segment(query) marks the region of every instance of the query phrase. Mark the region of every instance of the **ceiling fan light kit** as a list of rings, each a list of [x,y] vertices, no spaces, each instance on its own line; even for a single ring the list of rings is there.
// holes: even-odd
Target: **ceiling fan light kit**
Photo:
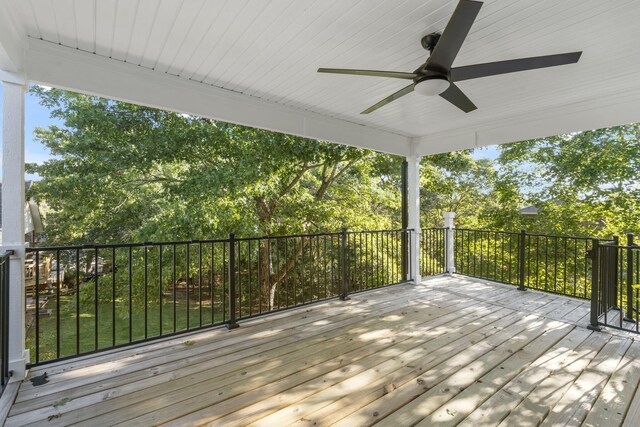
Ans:
[[[434,75],[426,78],[415,83],[414,90],[418,93],[425,96],[434,96],[439,95],[446,91],[450,87],[450,83],[448,79],[444,76],[440,76]]]
[[[441,34],[436,32],[424,36],[421,40],[422,47],[431,53],[425,63],[412,72],[324,68],[319,68],[317,72],[324,73],[358,75],[413,80],[413,83],[403,88],[365,110],[360,114],[368,114],[414,91],[425,96],[434,96],[438,95],[464,112],[468,113],[477,109],[473,102],[462,92],[455,82],[497,75],[577,63],[583,52],[577,52],[494,62],[457,67],[453,67],[453,63],[477,16],[483,3],[475,0],[460,0],[452,16],[445,29]]]

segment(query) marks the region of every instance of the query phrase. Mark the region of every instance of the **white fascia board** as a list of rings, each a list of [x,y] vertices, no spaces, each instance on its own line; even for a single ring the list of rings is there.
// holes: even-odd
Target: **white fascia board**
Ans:
[[[23,69],[23,63],[25,43],[25,37],[23,37],[15,26],[15,22],[12,18],[7,1],[5,0],[0,0],[0,69],[15,73],[21,73]]]
[[[28,80],[36,83],[156,108],[260,128],[310,138],[400,155],[407,155],[411,147],[411,138],[405,136],[310,112],[291,108],[280,104],[265,101],[258,98],[166,74],[162,74],[149,69],[35,39],[29,39],[25,59],[25,67]]]
[[[604,98],[590,100],[500,120],[496,122],[480,126],[474,129],[458,130],[422,136],[413,139],[413,144],[417,153],[421,156],[508,143],[532,139],[541,138],[581,131],[604,128],[632,123],[640,122],[640,90],[634,90],[621,93],[611,94]]]

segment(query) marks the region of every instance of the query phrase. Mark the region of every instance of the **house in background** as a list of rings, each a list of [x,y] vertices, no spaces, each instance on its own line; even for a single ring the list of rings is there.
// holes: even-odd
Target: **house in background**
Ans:
[[[35,244],[44,231],[40,207],[34,199],[27,196],[25,202],[24,212],[25,224],[25,241],[31,245]],[[33,183],[33,181],[25,181],[25,194],[27,194]],[[2,242],[2,220],[0,217],[0,245]],[[0,210],[2,206],[1,203],[2,183],[0,183]]]
[[[534,216],[538,215],[540,209],[533,205],[531,205],[526,207],[522,208],[518,211],[520,215],[529,216]]]

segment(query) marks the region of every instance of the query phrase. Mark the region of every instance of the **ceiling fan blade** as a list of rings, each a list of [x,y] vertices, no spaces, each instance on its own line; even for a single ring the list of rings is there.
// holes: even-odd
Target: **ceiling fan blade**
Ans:
[[[453,81],[460,81],[490,76],[517,72],[577,63],[583,52],[568,53],[536,57],[525,58],[465,66],[453,68],[451,71],[451,77]]]
[[[372,106],[362,112],[361,114],[368,114],[396,100],[401,97],[410,93],[414,90],[414,84],[410,84],[412,85],[407,86],[384,99]]]
[[[317,72],[324,73],[358,75],[380,77],[384,77],[404,79],[414,79],[418,75],[414,73],[399,72],[391,71],[367,70],[347,69],[325,68],[319,68]]]
[[[425,66],[426,70],[444,73],[448,73],[478,14],[483,4],[482,2],[470,0],[460,0],[460,1],[430,57]]]
[[[454,105],[466,113],[476,110],[477,108],[473,103],[460,89],[460,88],[453,83],[451,83],[450,87],[444,92],[440,96]]]

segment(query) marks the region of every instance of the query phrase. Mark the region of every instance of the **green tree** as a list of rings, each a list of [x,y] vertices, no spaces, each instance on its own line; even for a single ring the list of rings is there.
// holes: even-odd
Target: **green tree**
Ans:
[[[637,182],[640,171],[640,125],[633,124],[610,128],[587,131],[500,146],[498,192],[506,198],[532,204],[540,209],[539,215],[532,219],[520,218],[514,221],[502,212],[502,217],[494,215],[494,225],[510,226],[515,222],[533,231],[550,233],[599,237],[638,231],[640,220],[640,187]]]
[[[53,89],[49,90],[36,86],[31,89],[64,125],[36,130],[36,137],[55,157],[39,165],[29,165],[28,170],[43,177],[34,187],[34,195],[47,203],[50,209],[47,219],[48,242],[57,244],[179,240],[223,237],[231,230],[242,236],[253,236],[338,230],[341,226],[357,229],[398,226],[400,199],[398,186],[383,174],[393,160],[374,152],[190,116]],[[274,274],[269,246],[261,244],[261,286],[265,295],[271,295],[271,305],[277,286],[286,276],[288,268]],[[382,204],[386,209],[375,209]]]
[[[473,159],[471,150],[455,152],[424,157],[422,163],[420,182],[421,186],[421,202],[422,216],[421,221],[424,227],[442,227],[442,212],[453,212],[457,214],[456,222],[458,227],[476,227],[481,226],[485,212],[493,207],[495,203],[493,196],[494,182],[496,173],[490,159]]]

